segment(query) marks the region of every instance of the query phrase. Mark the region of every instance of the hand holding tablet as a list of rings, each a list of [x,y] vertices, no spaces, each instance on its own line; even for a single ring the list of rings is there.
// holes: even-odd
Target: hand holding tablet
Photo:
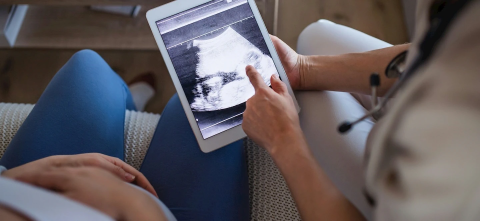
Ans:
[[[270,86],[271,76],[278,74],[285,84],[286,91],[290,94],[295,105],[299,110],[287,77],[256,6],[254,0],[179,0],[151,10],[147,14],[147,18],[158,45],[163,56],[178,93],[188,119],[201,149],[205,152],[210,152],[247,136],[242,129],[243,116],[246,106],[245,102],[255,94],[255,89],[250,82],[245,70],[246,66],[251,65],[256,69],[265,86]]]

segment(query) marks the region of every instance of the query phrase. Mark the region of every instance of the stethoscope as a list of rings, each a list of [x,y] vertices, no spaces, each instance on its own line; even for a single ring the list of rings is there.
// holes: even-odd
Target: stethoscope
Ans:
[[[418,70],[423,65],[431,58],[448,29],[458,15],[471,0],[454,0],[448,1],[444,0],[442,1],[435,1],[436,7],[438,9],[443,9],[431,18],[430,28],[426,34],[419,47],[419,52],[411,64],[407,67],[406,63],[408,51],[403,52],[394,58],[387,67],[385,73],[388,78],[399,78],[396,82],[380,102],[376,105],[377,99],[377,89],[380,85],[380,79],[379,75],[375,73],[370,76],[370,85],[372,89],[372,101],[375,107],[362,117],[352,122],[344,122],[339,126],[338,131],[342,134],[344,134],[351,130],[354,126],[370,117],[379,116],[387,104],[389,99],[393,97],[408,81]]]

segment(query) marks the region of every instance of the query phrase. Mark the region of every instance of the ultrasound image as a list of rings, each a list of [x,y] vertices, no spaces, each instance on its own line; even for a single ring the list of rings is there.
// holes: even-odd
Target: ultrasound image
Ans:
[[[246,74],[245,67],[249,65],[253,65],[263,77],[265,82],[270,86],[270,78],[272,73],[277,73],[272,58],[264,54],[256,47],[231,28],[229,26],[222,34],[214,38],[207,40],[195,40],[192,45],[200,50],[197,54],[199,61],[197,65],[196,74],[197,85],[195,87],[194,92],[195,96],[194,101],[191,105],[192,110],[199,111],[214,111],[229,108],[245,102],[254,95],[255,91]]]
[[[253,65],[263,77],[266,84],[270,86],[270,78],[272,74],[276,74],[277,70],[275,66],[251,9],[246,0],[222,0],[209,3],[157,22],[161,35],[194,115],[204,138],[208,138],[242,124],[245,107],[245,102],[256,93],[245,72],[246,66]]]

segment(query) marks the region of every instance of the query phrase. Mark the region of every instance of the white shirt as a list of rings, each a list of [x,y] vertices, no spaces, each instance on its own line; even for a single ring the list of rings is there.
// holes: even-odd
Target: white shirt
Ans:
[[[369,157],[367,161],[366,178],[368,192],[376,199],[375,220],[421,221],[426,220],[480,220],[480,42],[480,1],[471,1],[470,5],[460,14],[451,26],[436,52],[429,62],[425,64],[396,97],[390,110],[375,129],[376,133],[372,134]],[[418,46],[429,27],[429,16],[432,0],[420,0],[418,5],[416,34],[409,55],[410,62],[416,54]]]

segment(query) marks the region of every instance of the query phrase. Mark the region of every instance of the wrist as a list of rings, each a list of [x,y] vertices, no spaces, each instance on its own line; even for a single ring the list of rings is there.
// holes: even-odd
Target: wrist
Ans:
[[[303,135],[301,137],[297,137],[294,142],[289,143],[281,146],[282,147],[274,150],[276,151],[269,152],[270,155],[278,168],[282,173],[287,172],[297,167],[292,165],[296,165],[301,162],[309,164],[315,161],[307,143]]]
[[[300,70],[299,68],[300,82],[300,86],[301,90],[325,90],[323,85],[325,78],[326,74],[332,72],[327,68],[331,68],[331,56],[303,56],[303,55],[299,57]]]
[[[301,90],[306,90],[307,88],[306,82],[308,82],[306,78],[308,77],[310,68],[311,56],[299,55],[298,54],[297,63],[299,67],[298,69],[299,77],[298,89]]]
[[[285,133],[280,134],[273,140],[274,141],[265,148],[274,159],[283,157],[285,155],[289,155],[292,151],[294,152],[305,148],[306,141],[304,137],[303,133],[300,128],[295,128]]]

